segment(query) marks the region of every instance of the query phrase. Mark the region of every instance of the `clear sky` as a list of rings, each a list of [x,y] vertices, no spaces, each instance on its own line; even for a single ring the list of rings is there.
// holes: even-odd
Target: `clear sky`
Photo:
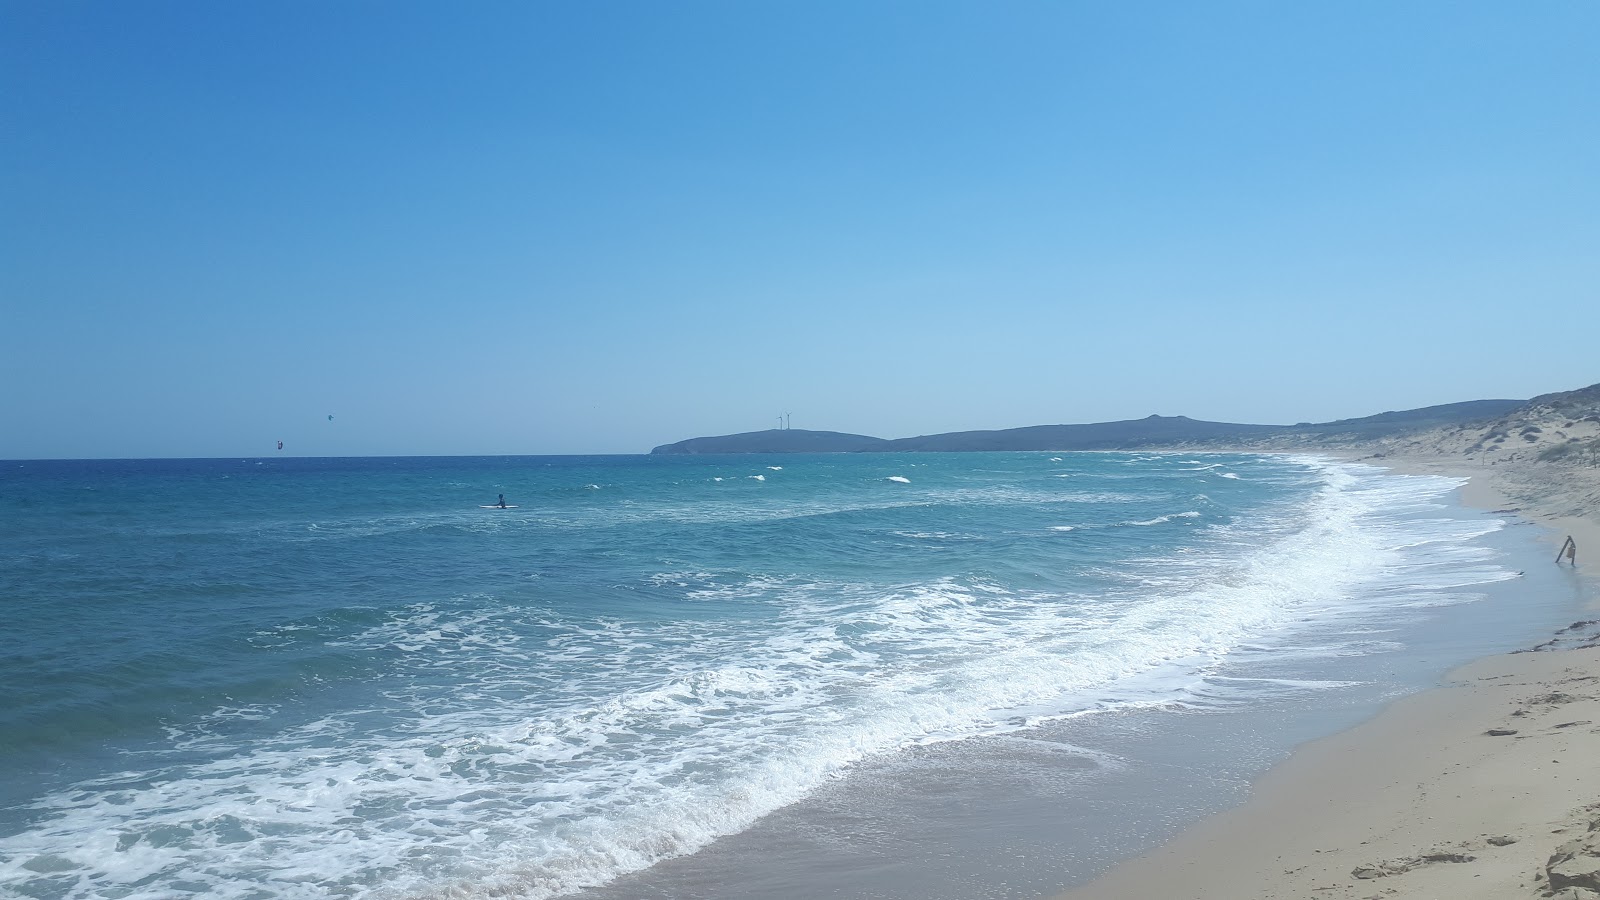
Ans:
[[[887,436],[1165,415],[1267,423],[1317,421],[1468,399],[1528,396],[1600,382],[1600,3],[619,2],[615,3],[0,2],[0,457],[244,456],[305,455],[641,452],[679,438],[771,428],[785,411],[799,427]]]

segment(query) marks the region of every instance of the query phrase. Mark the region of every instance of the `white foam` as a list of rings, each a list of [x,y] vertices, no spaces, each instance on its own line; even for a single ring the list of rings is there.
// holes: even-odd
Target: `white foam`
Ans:
[[[750,480],[765,481],[765,476],[761,474],[757,474],[755,475],[747,476]]]
[[[894,476],[889,476],[884,480],[900,483],[909,484],[910,480],[905,477],[896,475]]]
[[[774,471],[782,471],[783,467],[779,466],[768,466],[767,469]]]

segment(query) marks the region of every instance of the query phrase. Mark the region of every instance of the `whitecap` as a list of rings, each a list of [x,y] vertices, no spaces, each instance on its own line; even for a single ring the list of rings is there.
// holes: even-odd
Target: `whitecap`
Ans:
[[[773,471],[781,471],[783,467],[779,466],[767,466],[766,468]]]
[[[1125,522],[1124,525],[1139,526],[1150,526],[1165,523],[1180,518],[1196,518],[1201,515],[1198,511],[1188,511],[1180,513],[1159,516],[1149,520]]]
[[[760,474],[752,475],[747,477],[753,480],[764,481],[766,476]]]
[[[886,480],[899,483],[909,484],[910,480],[902,476],[894,475],[896,476],[888,476]]]

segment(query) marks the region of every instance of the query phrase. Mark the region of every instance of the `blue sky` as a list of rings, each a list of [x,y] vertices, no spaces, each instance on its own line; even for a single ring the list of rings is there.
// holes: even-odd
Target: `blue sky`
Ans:
[[[790,411],[794,426],[886,436],[1180,414],[1215,420],[1288,423],[1486,397],[1523,397],[1600,382],[1600,4],[1588,3],[792,3],[0,3],[0,457],[240,456],[284,452],[311,455],[637,452],[690,436],[762,429]]]

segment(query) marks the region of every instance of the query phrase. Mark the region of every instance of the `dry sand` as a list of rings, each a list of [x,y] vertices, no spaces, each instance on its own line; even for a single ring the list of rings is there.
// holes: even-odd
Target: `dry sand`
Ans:
[[[1062,900],[1146,898],[1318,898],[1322,900],[1432,898],[1556,898],[1600,900],[1600,621],[1585,622],[1555,637],[1539,650],[1486,658],[1451,673],[1442,687],[1400,700],[1362,726],[1303,747],[1260,780],[1247,804],[1203,821],[1169,844],[1063,896]],[[1406,471],[1471,476],[1462,500],[1489,509],[1513,509],[1549,528],[1551,566],[1557,545],[1569,533],[1579,542],[1578,577],[1600,620],[1600,588],[1589,573],[1600,572],[1600,468],[1580,463],[1539,463],[1533,447],[1495,454],[1469,453],[1475,435],[1456,429],[1377,446],[1339,448],[1342,455]]]

